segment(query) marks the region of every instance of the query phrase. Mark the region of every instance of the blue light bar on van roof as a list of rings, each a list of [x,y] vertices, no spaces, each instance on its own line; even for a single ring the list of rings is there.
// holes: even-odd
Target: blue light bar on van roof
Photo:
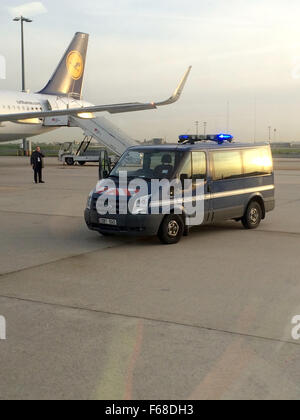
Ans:
[[[231,142],[233,140],[233,136],[228,134],[220,134],[217,136],[219,140],[223,142],[223,141],[227,141]]]
[[[180,137],[179,135],[179,140],[186,141],[184,140],[189,140],[191,136],[187,135],[181,135]]]
[[[213,141],[219,143],[217,144],[222,144],[226,141],[231,142],[233,141],[233,136],[228,134],[219,134],[215,135],[183,135],[179,136],[179,143],[182,144],[187,143],[194,144],[195,142],[208,141]]]

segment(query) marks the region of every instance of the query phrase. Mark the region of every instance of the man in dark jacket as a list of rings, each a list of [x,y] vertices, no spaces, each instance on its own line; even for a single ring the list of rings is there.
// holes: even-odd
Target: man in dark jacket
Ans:
[[[41,150],[39,146],[38,146],[31,156],[31,164],[34,171],[34,180],[36,184],[39,183],[44,183],[44,181],[42,179],[43,159],[45,157],[41,152]]]

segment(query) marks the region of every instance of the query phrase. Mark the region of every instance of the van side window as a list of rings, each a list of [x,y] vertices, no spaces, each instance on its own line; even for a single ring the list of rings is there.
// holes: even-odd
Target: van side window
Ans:
[[[192,178],[192,164],[191,153],[188,153],[185,158],[185,161],[181,170],[179,176],[186,175],[187,175],[187,178],[190,179]]]
[[[241,152],[237,150],[238,151],[220,151],[212,153],[212,159],[214,167],[214,179],[215,181],[219,180],[230,179],[238,178],[243,176],[243,170],[242,157]]]
[[[206,154],[203,152],[193,152],[192,155],[193,176],[194,179],[206,179],[207,169]]]
[[[245,175],[246,177],[253,176],[257,176],[262,175],[271,174],[273,170],[273,165],[270,150],[261,148],[259,149],[252,149],[243,151],[243,158]]]

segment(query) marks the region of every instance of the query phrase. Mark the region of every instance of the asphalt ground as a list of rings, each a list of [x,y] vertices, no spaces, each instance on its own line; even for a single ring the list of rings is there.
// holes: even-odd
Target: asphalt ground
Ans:
[[[154,238],[105,238],[88,230],[82,217],[88,193],[97,182],[97,166],[63,167],[54,159],[46,160],[45,185],[34,185],[28,159],[0,157],[0,315],[5,316],[7,339],[0,342],[0,399],[269,399],[300,399],[300,342],[292,338],[292,318],[300,313],[299,289],[300,256],[300,159],[275,160],[277,206],[256,231],[246,231],[237,223],[231,222],[195,229],[176,246],[163,246]]]

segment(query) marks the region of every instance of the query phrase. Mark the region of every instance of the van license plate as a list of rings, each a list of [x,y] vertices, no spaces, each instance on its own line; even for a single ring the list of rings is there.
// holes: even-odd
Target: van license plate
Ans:
[[[117,226],[117,220],[113,219],[110,219],[100,218],[99,221],[100,224],[113,226]]]

